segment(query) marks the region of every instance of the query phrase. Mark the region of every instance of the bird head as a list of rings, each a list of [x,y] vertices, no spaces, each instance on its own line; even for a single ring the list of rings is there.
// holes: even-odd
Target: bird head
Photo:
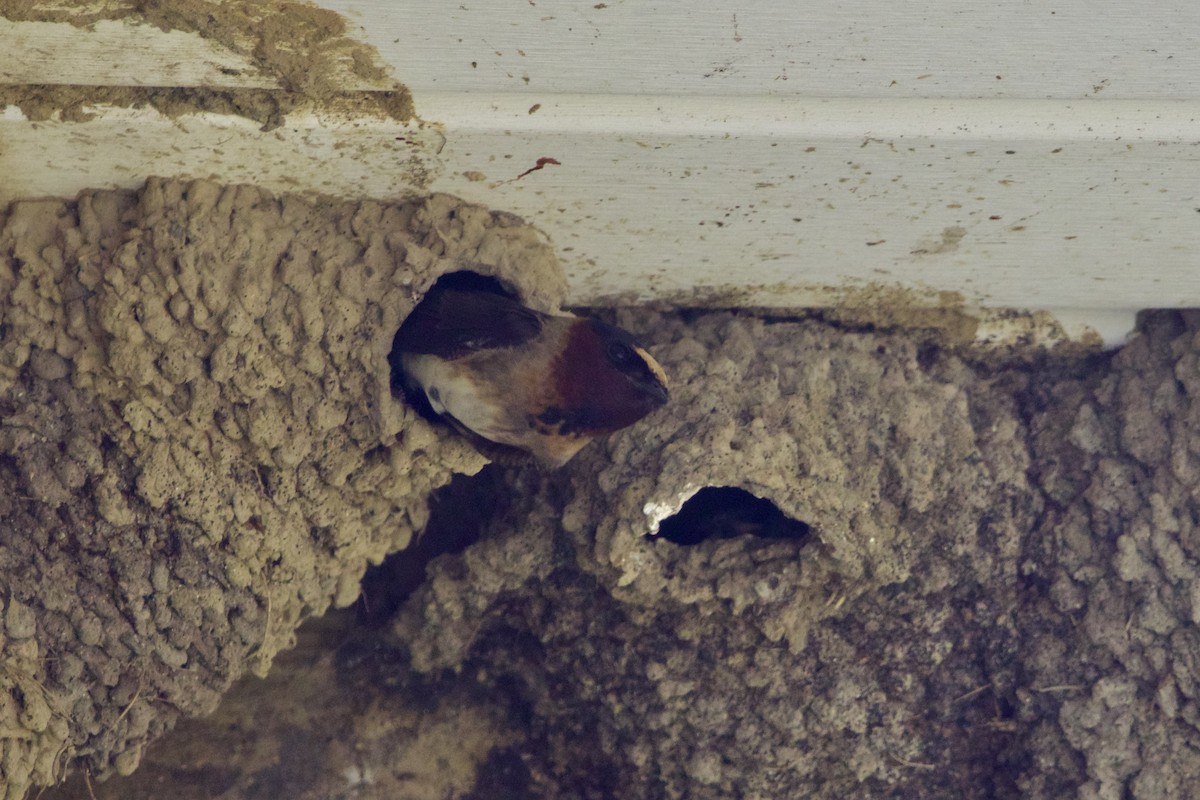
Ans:
[[[667,402],[669,398],[667,377],[662,367],[628,332],[591,318],[578,318],[574,322],[557,368],[557,389],[564,409],[577,431],[590,435],[601,435],[631,425]]]

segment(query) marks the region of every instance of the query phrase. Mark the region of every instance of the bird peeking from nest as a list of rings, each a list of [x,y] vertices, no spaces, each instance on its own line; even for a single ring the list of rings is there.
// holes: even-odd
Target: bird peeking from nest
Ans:
[[[628,332],[589,317],[549,315],[529,308],[502,292],[498,281],[474,274],[475,281],[438,281],[416,306],[397,331],[390,356],[393,390],[402,390],[419,409],[423,405],[470,439],[480,453],[493,460],[510,463],[533,458],[549,467],[561,467],[590,441],[633,424],[668,402],[667,378],[661,366]]]

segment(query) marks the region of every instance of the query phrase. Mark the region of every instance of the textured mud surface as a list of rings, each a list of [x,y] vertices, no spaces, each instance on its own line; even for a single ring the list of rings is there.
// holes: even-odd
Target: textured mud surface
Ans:
[[[143,774],[95,787],[100,797],[149,797],[180,777],[221,776],[218,797],[271,796],[296,769],[284,746],[299,745],[309,772],[296,797],[646,797],[1162,798],[1193,796],[1200,780],[1196,743],[1196,443],[1200,315],[1150,315],[1140,338],[1112,357],[981,367],[898,338],[845,332],[814,324],[769,324],[717,314],[693,318],[626,316],[625,324],[646,331],[676,380],[674,409],[600,448],[590,448],[561,475],[520,474],[476,479],[479,497],[435,508],[430,534],[483,523],[484,537],[461,554],[433,561],[428,579],[382,633],[345,623],[324,632],[326,702],[280,727],[278,717],[297,708],[272,690],[243,686],[216,716],[164,741]],[[703,527],[736,536],[685,547],[645,536],[646,516],[701,483],[746,486],[812,526],[803,540],[768,540],[724,520]],[[231,714],[270,743],[266,760],[229,761]],[[398,766],[420,760],[448,730],[455,742],[435,773]],[[278,687],[315,672],[286,665],[265,684]],[[219,754],[197,756],[192,741],[226,741]],[[86,797],[78,781],[60,796]]]
[[[516,221],[437,198],[396,206],[271,198],[255,190],[155,182],[139,195],[98,193],[75,204],[20,204],[5,218],[0,391],[0,574],[5,575],[2,753],[6,780],[54,780],[68,763],[99,773],[140,771],[87,787],[80,777],[46,797],[386,797],[390,798],[1191,797],[1200,785],[1198,502],[1200,436],[1200,314],[1149,314],[1139,338],[1115,355],[984,364],[902,337],[726,314],[621,313],[619,321],[645,338],[672,378],[673,404],[632,429],[588,448],[561,473],[489,470],[428,513],[425,499],[455,472],[475,473],[483,462],[456,439],[435,431],[387,395],[386,349],[400,318],[438,273],[480,261],[525,289],[532,303],[552,308],[563,288],[548,249]],[[311,628],[267,679],[240,682],[210,719],[187,721],[153,747],[144,745],[182,716],[208,711],[243,670],[264,671],[302,618],[354,599],[364,562],[406,545],[415,531],[443,537],[456,526],[483,528],[479,542],[431,562],[428,578],[383,627],[367,628],[342,611]],[[688,547],[645,534],[703,486],[740,486],[810,526],[804,538],[770,538],[736,518],[708,520],[709,538]]]
[[[74,759],[96,774],[132,771],[145,745],[181,716],[210,712],[232,681],[248,670],[264,673],[302,619],[354,601],[365,565],[404,545],[426,524],[426,497],[455,471],[473,473],[485,462],[465,445],[433,430],[390,396],[387,355],[395,329],[421,291],[443,272],[480,259],[525,291],[530,303],[550,307],[565,288],[554,257],[529,227],[443,196],[394,205],[273,197],[259,189],[153,180],[140,193],[90,192],[74,203],[35,201],[15,203],[0,221],[0,654],[0,781],[14,798],[31,783],[52,783]]]
[[[414,668],[433,675],[460,668],[488,684],[513,712],[531,719],[521,754],[531,796],[763,797],[927,796],[995,783],[1001,793],[1016,781],[1012,697],[1018,678],[1018,559],[1021,537],[1037,520],[1038,504],[1026,490],[1027,457],[1015,398],[954,359],[928,358],[904,338],[849,334],[815,324],[774,324],[713,314],[686,322],[670,318],[645,321],[676,383],[675,407],[638,432],[613,442],[609,452],[593,451],[558,481],[520,491],[510,517],[460,559],[438,563],[429,584],[400,613],[392,634],[409,648]],[[810,537],[797,541],[763,539],[750,534],[686,547],[646,538],[646,505],[657,516],[683,494],[705,485],[739,485],[811,525]]]
[[[346,36],[346,20],[335,12],[304,3],[275,0],[155,0],[100,0],[96,2],[32,3],[27,0],[0,0],[0,18],[16,21],[63,22],[84,28],[105,19],[197,34],[245,57],[259,75],[275,83],[273,88],[256,89],[156,86],[64,86],[42,85],[0,87],[0,105],[18,105],[29,120],[47,120],[57,113],[63,120],[82,121],[92,116],[88,108],[106,104],[121,107],[150,106],[169,116],[201,112],[240,115],[260,122],[265,130],[279,127],[288,113],[299,109],[349,112],[353,114],[408,120],[415,112],[407,88],[390,79],[375,50]]]

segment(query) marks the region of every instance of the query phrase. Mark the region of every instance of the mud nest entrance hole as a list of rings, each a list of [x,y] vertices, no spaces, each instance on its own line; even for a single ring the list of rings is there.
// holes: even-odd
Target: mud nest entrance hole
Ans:
[[[650,534],[648,538],[660,538],[682,546],[695,545],[710,539],[727,539],[745,535],[767,539],[806,542],[811,535],[811,527],[805,522],[788,517],[770,500],[758,497],[741,488],[729,486],[709,486],[700,490],[685,502],[677,513],[663,520],[655,534]]]

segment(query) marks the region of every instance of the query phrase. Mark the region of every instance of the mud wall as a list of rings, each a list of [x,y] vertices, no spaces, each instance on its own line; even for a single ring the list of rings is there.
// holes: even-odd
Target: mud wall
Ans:
[[[0,221],[0,568],[4,624],[0,676],[0,775],[10,797],[21,797],[29,783],[52,784],[73,759],[84,759],[93,773],[130,772],[144,745],[182,715],[210,712],[226,687],[248,669],[263,675],[302,619],[353,601],[365,564],[403,546],[425,524],[427,495],[455,472],[476,472],[485,462],[461,442],[443,438],[390,396],[387,356],[393,333],[422,290],[442,272],[480,259],[537,305],[552,307],[565,288],[556,260],[534,232],[514,219],[439,196],[402,204],[346,203],[317,198],[277,198],[255,188],[153,179],[139,192],[91,192],[71,201],[16,202]]]
[[[979,357],[906,336],[740,314],[620,312],[617,321],[644,337],[672,377],[673,404],[631,430],[589,447],[563,472],[494,472],[462,507],[486,508],[481,542],[431,564],[429,579],[381,631],[330,621],[263,683],[242,683],[209,721],[185,722],[185,736],[145,747],[182,718],[209,712],[241,673],[265,671],[304,619],[354,600],[364,566],[428,530],[430,492],[484,464],[462,441],[430,426],[389,396],[386,353],[397,323],[439,273],[486,264],[538,306],[553,309],[564,288],[548,246],[520,221],[439,196],[400,204],[346,203],[196,182],[153,181],[138,193],[87,193],[75,203],[21,202],[3,219],[0,282],[0,571],[4,581],[3,761],[9,797],[82,768],[98,779],[151,762],[130,780],[66,787],[58,797],[123,797],[203,785],[208,796],[325,798],[342,795],[492,797],[1186,797],[1197,785],[1197,480],[1200,316],[1165,312],[1146,316],[1140,337],[1114,355]],[[744,527],[689,547],[646,536],[650,526],[701,486],[742,486],[811,528],[804,540],[765,538]]]
[[[220,774],[224,797],[265,796],[282,785],[315,800],[352,790],[380,796],[723,798],[814,797],[1185,798],[1200,788],[1200,758],[1196,757],[1197,415],[1200,314],[1148,314],[1139,337],[1118,354],[981,363],[894,335],[850,332],[815,323],[766,323],[740,315],[622,315],[624,324],[644,333],[677,382],[674,406],[628,434],[584,451],[567,471],[552,478],[529,472],[481,481],[476,506],[491,504],[480,543],[432,563],[429,577],[382,634],[347,621],[322,637],[331,649],[278,676],[281,685],[323,673],[333,715],[272,725],[284,703],[255,705],[248,688],[191,738],[220,732],[237,713],[272,726],[267,741],[308,746],[304,786],[284,783],[297,764],[280,756],[234,767],[210,754],[197,775]],[[748,487],[812,526],[804,540],[777,540],[745,527],[688,547],[645,536],[645,509],[699,483]],[[170,745],[143,783],[117,785],[111,795],[164,778],[185,737]],[[438,768],[412,766],[445,741],[455,741]],[[728,518],[698,522],[708,533],[728,532]]]

